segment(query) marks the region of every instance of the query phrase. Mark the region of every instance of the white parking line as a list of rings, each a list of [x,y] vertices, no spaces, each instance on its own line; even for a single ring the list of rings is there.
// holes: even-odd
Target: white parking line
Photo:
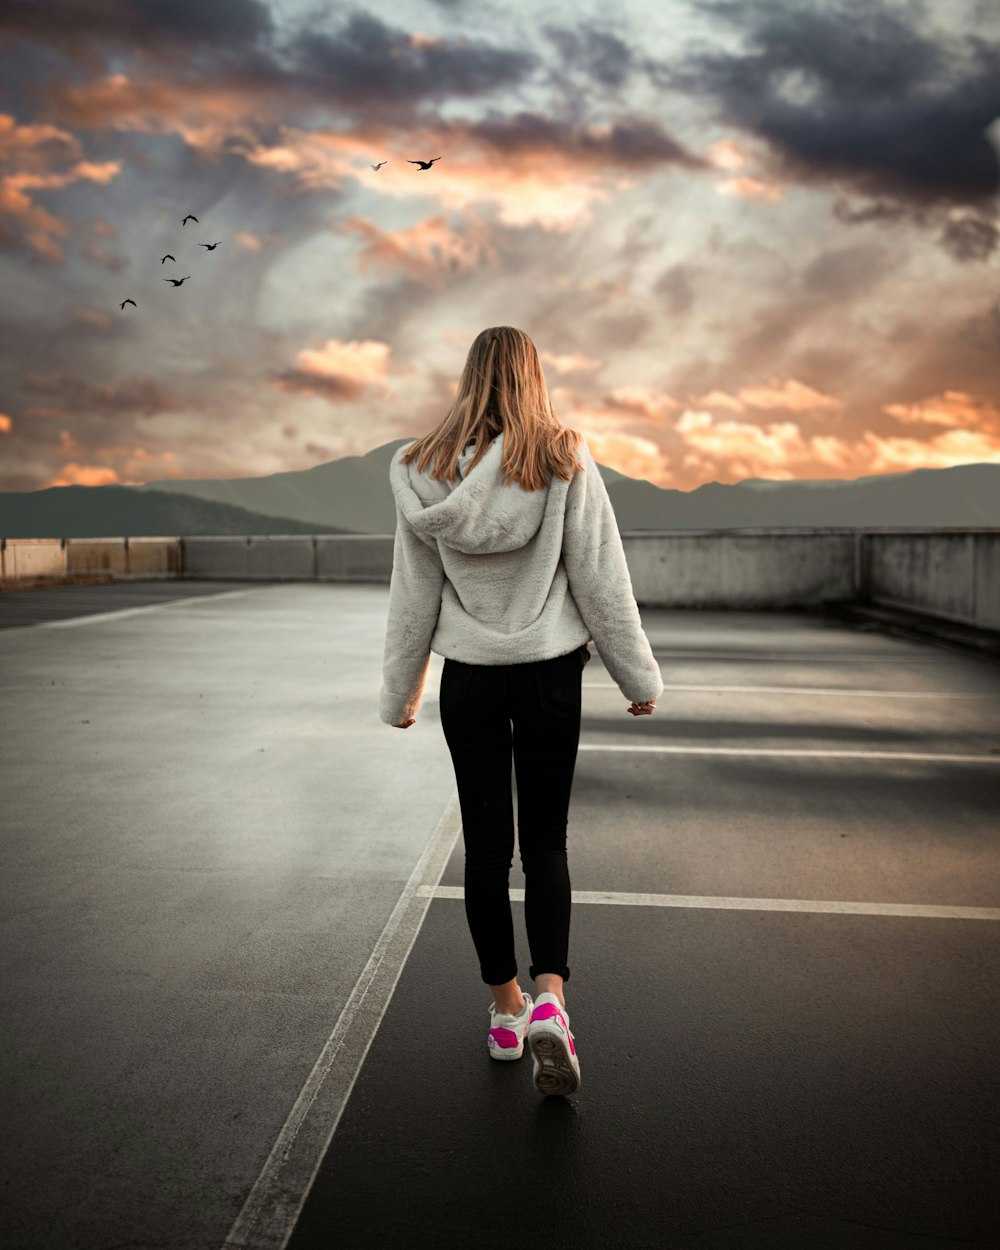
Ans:
[[[172,598],[153,603],[107,612],[92,613],[75,617],[38,622],[2,631],[6,633],[19,628],[69,628],[121,619],[132,615],[184,605],[196,605],[208,602],[215,603],[219,601],[257,592],[261,588],[251,587],[245,589]]]
[[[282,1250],[287,1244],[397,983],[421,927],[433,893],[450,858],[461,829],[460,805],[455,791],[414,868],[370,956],[223,1245],[224,1250]]]
[[[930,753],[882,751],[863,749],[752,748],[675,745],[671,744],[605,744],[580,742],[579,751],[608,751],[649,752],[671,754],[699,754],[733,756],[769,756],[790,757],[853,758],[878,761],[899,760],[1000,764],[1000,754],[967,754],[936,752]]]
[[[943,698],[966,699],[992,699],[1000,703],[1000,689],[996,693],[972,692],[925,691],[905,691],[870,689],[838,688],[773,685],[668,684],[664,684],[664,691],[686,691],[716,693],[746,693],[750,694],[767,693],[884,698]],[[619,690],[614,682],[583,682],[583,688]]]
[[[661,647],[654,647],[657,658],[665,663],[677,658],[700,660],[707,664],[722,660],[727,661],[753,662],[758,661],[810,664],[814,663],[875,664],[885,665],[888,653],[861,655],[852,653],[836,654],[807,651],[793,652],[733,651],[729,652],[715,651],[708,648],[686,650]],[[917,651],[898,657],[899,661],[907,664],[919,662],[948,663],[957,658],[955,653],[932,654]]]
[[[571,892],[572,903],[636,906],[710,908],[771,911],[815,912],[960,919],[1000,920],[1000,908],[918,904],[874,903],[847,901],[704,896],[681,896],[662,894],[575,890]],[[464,888],[460,886],[438,886],[428,890],[431,897],[439,899],[464,899]],[[524,901],[524,888],[510,887],[509,892],[511,900]]]

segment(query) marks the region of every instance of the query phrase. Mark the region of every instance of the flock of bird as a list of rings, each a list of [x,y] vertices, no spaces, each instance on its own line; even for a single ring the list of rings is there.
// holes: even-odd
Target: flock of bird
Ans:
[[[419,166],[420,170],[430,169],[434,163],[442,158],[440,156],[427,161],[419,160],[408,160],[407,163],[411,163]],[[188,275],[183,278],[166,278],[162,280],[172,283],[173,287],[179,287],[192,276]],[[214,243],[200,243],[197,245],[203,247],[210,251],[220,245],[221,241]],[[189,214],[182,220],[182,227],[186,225],[188,220],[193,220],[198,224],[199,220],[194,214]],[[120,308],[123,312],[126,303],[137,307],[136,303],[132,298],[127,298],[120,303]],[[167,259],[176,262],[175,256],[168,253],[161,258],[161,266]],[[383,161],[370,166],[376,172],[389,161]]]

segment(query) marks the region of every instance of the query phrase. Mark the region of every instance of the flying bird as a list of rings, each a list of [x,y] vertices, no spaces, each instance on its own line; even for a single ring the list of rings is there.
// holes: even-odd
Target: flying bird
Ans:
[[[198,218],[191,213],[184,218],[182,222],[183,227],[188,219],[192,219],[198,222]]]
[[[383,161],[379,163],[371,165],[373,170],[377,171],[385,164],[389,161]]]
[[[162,279],[165,281],[171,282],[175,287],[180,285],[191,276],[189,275],[184,278],[180,279]]]
[[[166,254],[161,260],[161,266],[167,258],[171,260],[175,262],[175,257],[170,254]]]
[[[205,243],[200,243],[199,246],[202,246],[209,250],[214,250],[221,242],[220,240],[216,243],[211,244]]]
[[[440,156],[429,161],[414,160],[410,160],[406,163],[411,163],[418,164],[421,170],[425,170],[431,168],[432,164],[442,158]]]
[[[136,306],[135,301],[130,298],[126,298],[120,305],[121,310],[125,309],[124,308],[125,304],[130,303],[134,306]]]

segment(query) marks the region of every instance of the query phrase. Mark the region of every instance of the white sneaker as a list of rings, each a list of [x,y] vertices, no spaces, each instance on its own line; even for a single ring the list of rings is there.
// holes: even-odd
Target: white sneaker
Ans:
[[[529,993],[522,991],[525,1002],[521,1012],[515,1015],[495,1011],[495,1001],[490,1003],[491,1026],[488,1036],[488,1046],[491,1057],[500,1060],[515,1060],[521,1058],[534,1000]]]
[[[549,1095],[564,1095],[576,1092],[581,1084],[580,1064],[576,1051],[574,1035],[570,1032],[568,1012],[556,995],[550,992],[543,992],[536,1001],[527,1030],[527,1043],[533,1058],[533,1080],[539,1092]]]

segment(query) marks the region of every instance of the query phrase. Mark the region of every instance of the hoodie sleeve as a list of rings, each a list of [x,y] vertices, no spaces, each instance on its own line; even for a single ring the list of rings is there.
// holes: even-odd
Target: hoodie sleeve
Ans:
[[[665,688],[657,661],[642,627],[618,526],[608,491],[585,439],[579,451],[587,472],[576,472],[567,490],[562,556],[573,597],[607,670],[627,700],[641,702],[659,698]]]
[[[429,546],[415,533],[403,514],[397,500],[394,551],[384,649],[383,682],[379,695],[379,717],[385,724],[394,725],[415,717],[422,699],[430,657],[430,641],[435,629],[440,611],[444,572],[437,549]]]

